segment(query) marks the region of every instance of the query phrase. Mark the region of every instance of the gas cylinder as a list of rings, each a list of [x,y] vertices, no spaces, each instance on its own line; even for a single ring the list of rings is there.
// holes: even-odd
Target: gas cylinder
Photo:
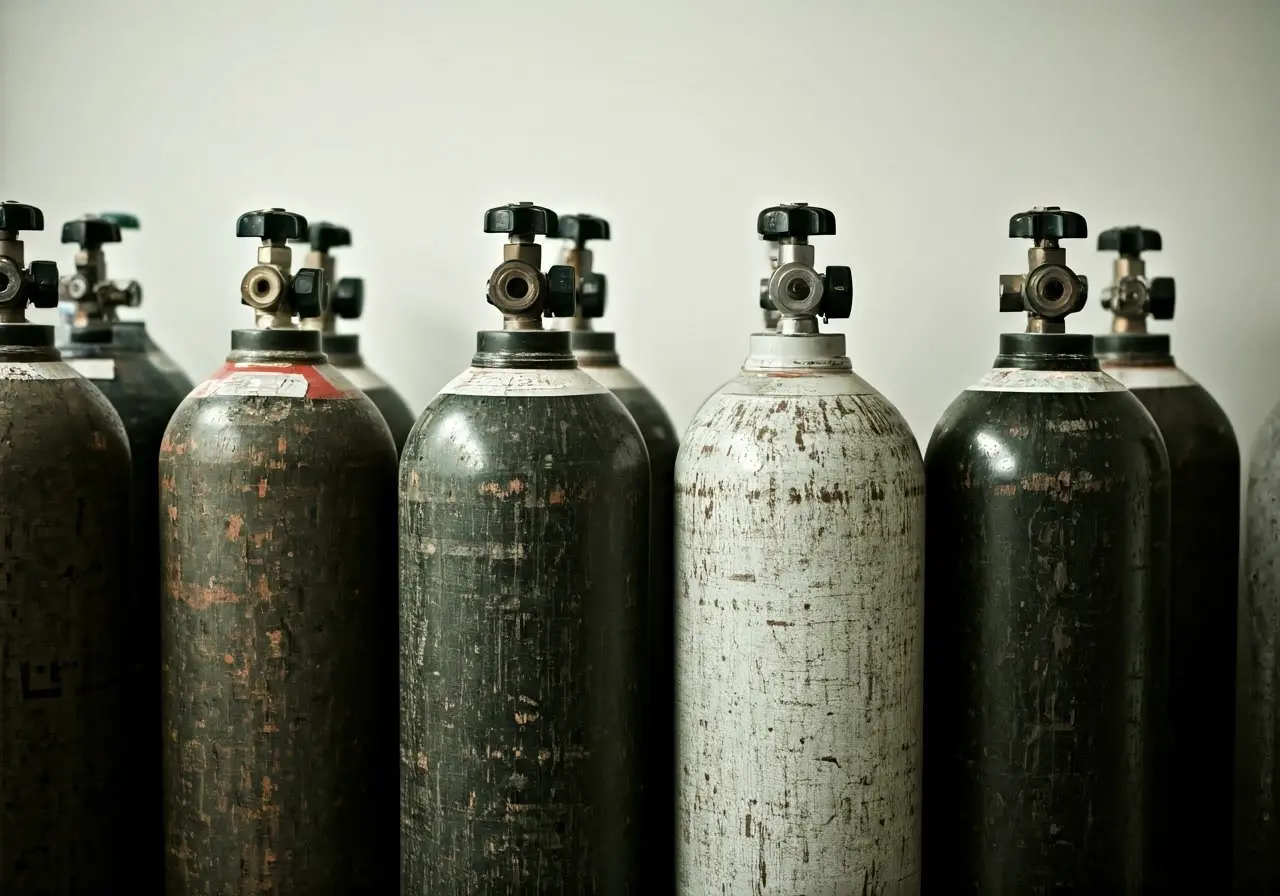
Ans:
[[[0,443],[0,475],[3,528],[0,540],[0,641],[4,682],[0,702],[0,894],[110,893],[143,876],[153,829],[120,823],[138,808],[139,785],[156,768],[145,751],[155,728],[139,728],[134,704],[155,692],[139,682],[134,629],[141,623],[129,593],[130,454],[123,423],[101,392],[59,357],[52,327],[27,323],[26,307],[55,308],[58,302],[58,270],[54,261],[25,262],[20,230],[44,230],[43,212],[32,205],[0,202],[0,409],[5,431]]]
[[[193,386],[178,367],[151,342],[141,321],[120,322],[117,308],[139,306],[143,292],[137,281],[109,281],[103,246],[120,241],[122,228],[137,229],[137,218],[126,215],[100,216],[88,215],[63,224],[61,242],[78,245],[74,274],[60,279],[60,298],[73,309],[59,350],[68,365],[97,385],[119,414],[128,436],[132,461],[132,540],[128,615],[134,620],[128,654],[135,666],[135,673],[148,683],[148,699],[136,701],[127,710],[135,715],[134,730],[152,732],[160,729],[159,703],[152,698],[160,657],[159,603],[160,597],[159,522],[156,512],[159,500],[158,457],[163,434],[171,416]],[[140,779],[138,788],[152,787],[151,793],[139,799],[154,815],[155,861],[148,864],[159,878],[162,867],[161,781],[159,775],[150,772]],[[147,761],[148,769],[159,769],[161,759],[159,741],[150,741],[155,752]]]
[[[288,241],[306,234],[306,219],[278,208],[241,215],[236,236],[261,239],[257,263],[241,280],[242,303],[253,309],[258,328],[233,331],[227,364],[197,386],[176,411],[160,446],[161,542],[164,595],[162,662],[166,876],[170,896],[260,892],[284,894],[390,893],[395,885],[396,829],[395,575],[395,451],[388,429],[371,401],[324,359],[319,331],[299,328],[292,317],[318,317],[327,293],[322,269],[292,271]]]
[[[304,261],[305,266],[325,271],[329,292],[326,307],[320,316],[302,319],[303,329],[316,329],[322,331],[322,347],[330,363],[340,369],[344,377],[363,391],[378,409],[390,428],[397,450],[401,450],[409,432],[415,422],[415,417],[401,396],[384,380],[365,366],[360,350],[359,334],[335,333],[335,318],[354,320],[361,316],[364,303],[364,284],[361,278],[335,278],[332,249],[352,245],[349,229],[325,222],[311,224],[309,231],[310,250]]]
[[[643,681],[651,671],[645,650],[649,552],[650,472],[642,434],[619,398],[577,366],[569,332],[543,329],[542,316],[570,317],[575,313],[575,270],[559,264],[542,271],[538,235],[557,236],[559,220],[552,210],[522,202],[486,211],[484,232],[508,234],[502,261],[488,280],[488,302],[503,314],[503,330],[479,332],[472,366],[445,387],[419,418],[405,446],[400,469],[401,789],[401,894],[656,894],[641,869],[664,844],[646,840],[638,780],[647,767],[646,750],[666,746],[644,727]]]
[[[820,332],[817,318],[849,318],[853,298],[850,268],[833,266],[817,273],[811,237],[836,233],[836,217],[827,209],[797,203],[764,209],[758,216],[758,234],[777,242],[780,259],[768,283],[768,298],[781,317],[775,331],[752,334],[748,356],[740,372],[704,403],[688,429],[676,463],[677,699],[677,862],[679,893],[788,894],[918,893],[920,869],[924,477],[919,449],[907,423],[891,403],[852,371],[843,334]]]
[[[620,362],[614,333],[593,330],[592,321],[604,315],[608,278],[593,269],[593,252],[587,248],[588,241],[610,239],[610,225],[605,219],[583,214],[559,217],[559,235],[567,241],[560,261],[576,268],[578,299],[576,314],[560,320],[570,332],[571,346],[580,368],[619,398],[637,423],[648,451],[651,474],[649,597],[647,606],[646,673],[639,683],[644,692],[649,745],[643,758],[649,761],[640,778],[646,806],[643,823],[647,838],[663,843],[673,843],[674,732],[671,705],[674,694],[674,611],[672,554],[673,474],[680,439],[659,400]],[[659,863],[667,863],[660,889],[671,890],[673,853],[670,849],[653,853],[645,863],[656,874]],[[651,885],[659,888],[656,876]]]
[[[948,893],[1160,893],[1155,866],[1171,858],[1160,852],[1161,777],[1157,753],[1168,748],[1164,701],[1168,592],[1169,462],[1157,426],[1137,398],[1099,368],[1092,335],[1066,334],[1064,318],[1085,306],[1088,283],[1068,266],[1061,240],[1088,236],[1083,216],[1050,206],[1011,217],[1008,236],[1033,240],[1027,273],[1001,276],[1000,310],[1027,313],[1026,333],[1002,334],[994,368],[955,400],[938,423],[926,452],[928,524],[926,643],[925,865],[929,892]]]
[[[1159,232],[1135,226],[1109,229],[1098,237],[1098,250],[1117,253],[1112,284],[1103,292],[1102,305],[1113,314],[1112,333],[1095,337],[1095,349],[1104,371],[1125,385],[1143,403],[1161,431],[1170,461],[1171,477],[1169,675],[1171,773],[1178,782],[1196,782],[1180,791],[1169,818],[1170,849],[1177,857],[1178,884],[1189,892],[1223,891],[1232,859],[1231,824],[1205,824],[1206,819],[1232,819],[1234,750],[1240,483],[1239,449],[1227,415],[1206,390],[1174,364],[1168,334],[1147,333],[1147,317],[1168,321],[1174,316],[1175,286],[1172,277],[1147,278],[1142,253],[1163,248]]]

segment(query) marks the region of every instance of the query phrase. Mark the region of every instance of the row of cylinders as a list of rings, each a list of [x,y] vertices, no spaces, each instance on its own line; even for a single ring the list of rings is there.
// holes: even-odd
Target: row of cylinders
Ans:
[[[849,269],[815,270],[810,237],[835,233],[831,212],[797,203],[763,210],[757,231],[778,249],[760,298],[778,327],[752,337],[744,369],[702,406],[680,446],[660,405],[618,364],[611,334],[542,329],[543,315],[571,316],[603,279],[585,267],[542,270],[535,236],[563,233],[553,211],[519,203],[486,212],[485,229],[510,238],[487,292],[505,327],[479,334],[473,362],[418,417],[399,457],[384,412],[321,353],[320,333],[293,320],[322,316],[336,292],[324,267],[291,271],[286,245],[309,231],[303,218],[276,208],[242,215],[236,232],[263,242],[241,291],[260,328],[234,332],[228,364],[182,397],[161,353],[127,325],[80,321],[65,355],[113,363],[93,387],[57,357],[47,327],[3,324],[6,404],[31,421],[9,441],[29,453],[9,457],[9,558],[16,609],[4,638],[23,685],[5,705],[9,778],[0,889],[23,893],[105,891],[154,867],[170,892],[390,892],[397,874],[402,893],[1037,892],[1061,887],[1137,893],[1170,887],[1168,855],[1182,856],[1177,876],[1220,892],[1233,861],[1246,893],[1275,887],[1270,779],[1269,678],[1274,583],[1253,578],[1238,801],[1232,798],[1238,452],[1224,415],[1141,323],[1173,288],[1147,280],[1138,259],[1160,236],[1137,228],[1109,232],[1126,266],[1107,297],[1127,321],[1103,341],[1113,376],[1101,371],[1092,337],[1067,334],[1063,322],[1088,296],[1058,241],[1087,236],[1083,217],[1051,207],[1014,215],[1008,235],[1033,240],[1027,272],[1001,278],[1001,308],[1028,313],[1027,333],[1004,335],[994,368],[957,399],[937,427],[925,459],[893,404],[852,372],[841,335],[821,332],[817,317],[849,315]],[[23,306],[49,278],[10,254]],[[1267,570],[1275,528],[1252,527],[1253,569]],[[136,557],[129,581],[121,509],[133,501]],[[1270,443],[1264,434],[1254,492],[1268,506]],[[127,828],[107,823],[128,802],[145,820]],[[135,496],[129,497],[123,418],[129,420]],[[160,592],[160,644],[148,624]],[[90,459],[65,469],[72,443]],[[161,754],[139,746],[159,727]],[[386,661],[399,631],[399,672]]]

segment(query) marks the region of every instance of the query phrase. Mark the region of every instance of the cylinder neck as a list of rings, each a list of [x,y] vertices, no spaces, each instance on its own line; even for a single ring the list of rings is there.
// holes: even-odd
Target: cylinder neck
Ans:
[[[1095,336],[1095,354],[1104,361],[1141,364],[1155,366],[1173,366],[1174,360],[1171,351],[1171,340],[1169,334],[1157,334],[1142,332],[1112,333]]]
[[[471,366],[485,368],[546,369],[570,369],[578,367],[578,363],[572,351],[571,334],[564,330],[505,329],[498,331],[480,331],[477,335],[477,350]]]
[[[1099,370],[1100,366],[1094,351],[1094,337],[1085,334],[1045,333],[1009,333],[1000,335],[999,354],[994,363],[995,368],[1015,368],[1035,370],[1089,371]]]
[[[620,359],[616,349],[615,333],[589,330],[577,330],[570,333],[572,350],[581,367],[608,367],[620,365]]]
[[[317,331],[297,329],[238,329],[231,332],[231,348],[233,353],[242,352],[273,354],[295,354],[299,353],[323,359],[321,334]]]
[[[0,360],[12,362],[57,361],[62,357],[55,347],[55,335],[53,326],[25,323],[0,323]]]
[[[786,370],[835,371],[846,371],[851,369],[851,363],[846,354],[846,337],[839,333],[819,333],[784,335],[774,332],[751,334],[750,341],[750,353],[742,369],[746,371]]]

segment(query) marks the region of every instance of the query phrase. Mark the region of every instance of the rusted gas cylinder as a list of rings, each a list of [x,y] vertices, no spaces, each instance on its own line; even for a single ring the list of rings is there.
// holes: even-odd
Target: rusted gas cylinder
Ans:
[[[316,222],[309,227],[310,250],[304,262],[306,266],[325,271],[329,292],[325,310],[318,317],[302,319],[303,329],[318,329],[322,334],[322,347],[331,364],[341,370],[342,375],[370,398],[390,428],[397,450],[402,450],[406,438],[416,419],[402,397],[384,380],[366,366],[360,350],[359,334],[340,334],[335,331],[335,318],[354,320],[361,316],[364,303],[364,284],[361,278],[336,278],[334,272],[335,264],[331,249],[352,245],[349,229],[326,222]]]
[[[489,278],[488,299],[504,316],[503,330],[479,332],[472,366],[448,384],[426,409],[409,436],[400,466],[401,801],[402,895],[657,894],[646,875],[651,855],[667,845],[646,839],[640,797],[647,750],[665,746],[643,727],[642,681],[651,672],[645,657],[650,477],[643,437],[621,401],[577,366],[568,333],[543,330],[541,316],[574,314],[574,268],[556,264],[543,273],[537,235],[556,236],[558,217],[548,209],[523,203],[487,210],[485,232],[509,234],[503,261]]]
[[[306,219],[276,208],[241,215],[236,236],[262,239],[258,262],[241,281],[242,301],[255,310],[258,329],[233,330],[228,364],[196,387],[179,408],[166,431],[160,454],[162,567],[164,575],[163,651],[164,775],[167,885],[171,896],[268,892],[281,894],[388,893],[394,889],[396,848],[395,547],[395,451],[388,430],[372,403],[324,359],[318,331],[299,329],[292,318],[318,315],[325,293],[323,271],[305,268],[293,274],[287,239],[306,233]]]
[[[642,689],[649,748],[644,752],[647,763],[640,776],[645,808],[641,826],[653,843],[674,843],[674,719],[671,708],[674,697],[674,580],[672,546],[674,464],[679,446],[678,434],[662,405],[635,375],[620,363],[614,332],[595,331],[591,322],[605,314],[608,279],[594,268],[594,258],[587,242],[611,239],[609,222],[605,219],[583,214],[559,217],[560,236],[566,240],[560,261],[576,268],[579,300],[575,314],[560,321],[570,333],[572,350],[581,369],[620,398],[639,428],[649,454],[651,477],[649,596],[646,612],[646,673],[638,684]],[[674,850],[655,850],[646,867],[653,872],[652,885],[666,892],[674,886]]]
[[[1139,227],[1107,229],[1098,237],[1098,250],[1117,253],[1112,284],[1103,293],[1103,306],[1113,313],[1112,332],[1095,337],[1095,349],[1104,371],[1126,386],[1145,406],[1160,429],[1171,464],[1171,548],[1169,676],[1172,740],[1167,746],[1174,781],[1196,783],[1181,790],[1170,808],[1168,854],[1176,857],[1177,883],[1188,892],[1225,892],[1233,857],[1232,824],[1205,824],[1206,819],[1233,819],[1237,621],[1239,556],[1240,454],[1231,423],[1212,395],[1174,363],[1168,335],[1147,332],[1147,317],[1168,321],[1174,317],[1175,287],[1172,277],[1147,278],[1142,252],[1162,249],[1160,232]]]
[[[1013,216],[1009,237],[1032,239],[1028,273],[1001,277],[1000,310],[1027,313],[1027,332],[1002,335],[994,369],[952,403],[935,428],[926,456],[927,484],[925,842],[926,891],[983,894],[1075,892],[1133,894],[1164,892],[1159,870],[1168,862],[1161,827],[1171,788],[1158,762],[1169,741],[1165,704],[1168,582],[1169,463],[1158,428],[1136,397],[1099,369],[1091,335],[1066,334],[1064,319],[1087,301],[1087,282],[1068,267],[1060,239],[1087,237],[1087,222],[1076,213],[1046,207]]]
[[[58,348],[67,364],[94,383],[118,412],[128,434],[132,464],[132,509],[129,604],[131,642],[128,653],[134,664],[134,674],[146,683],[147,699],[134,701],[127,709],[135,717],[133,730],[152,732],[160,730],[160,705],[154,698],[160,659],[160,572],[158,503],[159,499],[158,456],[163,435],[173,413],[192,388],[190,380],[150,341],[143,322],[120,322],[118,308],[140,306],[143,292],[138,282],[108,280],[104,245],[120,242],[122,229],[137,229],[138,222],[135,216],[117,213],[81,217],[63,224],[61,242],[76,245],[75,273],[60,280],[60,298],[71,310],[63,344]],[[147,740],[153,753],[137,752],[145,770],[138,785],[139,804],[155,818],[151,841],[155,859],[146,865],[156,878],[157,890],[163,873],[163,836],[160,740]]]
[[[924,494],[921,454],[907,423],[889,401],[852,371],[842,334],[820,332],[817,317],[850,317],[853,279],[847,266],[815,271],[811,237],[835,233],[835,216],[826,209],[797,204],[764,209],[756,228],[781,254],[767,286],[768,301],[781,315],[776,329],[752,335],[743,369],[701,406],[687,432],[676,463],[677,697],[677,892],[691,894],[917,894],[920,884],[920,843]]]
[[[138,783],[156,770],[138,748],[155,730],[140,728],[136,704],[153,692],[138,677],[135,630],[140,623],[129,590],[130,455],[122,419],[95,387],[59,358],[52,327],[27,323],[26,307],[55,308],[58,301],[58,270],[52,261],[25,262],[20,230],[44,230],[43,212],[32,206],[0,202],[0,412],[5,426],[0,444],[0,492],[3,528],[0,540],[0,641],[3,687],[0,691],[0,893],[69,895],[116,892],[147,880],[148,842],[159,832],[119,821],[137,810]]]

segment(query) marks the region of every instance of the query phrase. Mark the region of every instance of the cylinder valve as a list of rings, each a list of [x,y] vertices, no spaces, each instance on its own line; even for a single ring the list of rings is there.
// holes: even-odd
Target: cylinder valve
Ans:
[[[562,264],[573,266],[576,272],[577,296],[577,307],[572,319],[571,329],[590,330],[590,319],[602,317],[604,313],[607,288],[606,275],[593,271],[593,253],[585,246],[589,240],[610,240],[610,227],[607,220],[587,214],[563,216],[559,218],[559,236],[567,241],[561,257]]]
[[[811,236],[836,234],[836,220],[832,211],[802,203],[793,203],[767,208],[758,214],[757,231],[764,240],[776,244],[776,253],[771,252],[772,275],[761,286],[761,306],[766,312],[772,310],[778,312],[777,332],[790,334],[817,332],[816,319],[849,318],[852,309],[853,289],[851,269],[843,266],[828,266],[821,275],[814,268],[814,250],[808,241]]]
[[[1065,333],[1065,317],[1082,309],[1086,303],[1088,289],[1087,278],[1074,272],[1066,263],[1065,249],[1058,246],[1060,239],[1087,238],[1087,223],[1082,215],[1055,207],[1039,207],[1012,216],[1009,223],[1009,238],[1031,239],[1034,244],[1028,251],[1028,273],[1002,275],[1000,279],[1000,311],[1005,312],[1026,312],[1028,318],[1026,328],[1027,333]]]
[[[43,212],[38,208],[13,201],[2,201],[0,205],[0,323],[26,323],[25,311],[28,305],[40,308],[56,308],[58,304],[59,277],[56,263],[51,261],[32,261],[29,265],[25,262],[23,241],[19,237],[22,230],[44,230]]]
[[[541,246],[533,239],[538,235],[556,237],[560,235],[559,221],[554,211],[525,202],[489,209],[485,215],[484,228],[486,233],[506,233],[510,241],[503,247],[504,261],[493,272],[488,280],[487,299],[504,315],[504,329],[542,329],[541,316],[573,317],[577,306],[576,272],[572,265],[552,265],[544,274],[541,270]]]
[[[1108,229],[1098,237],[1098,251],[1119,253],[1113,268],[1113,283],[1103,290],[1102,306],[1114,314],[1112,332],[1146,333],[1146,320],[1148,315],[1158,320],[1168,320],[1174,318],[1175,300],[1175,284],[1173,278],[1159,277],[1147,280],[1142,252],[1162,250],[1162,239],[1158,231],[1133,226]]]
[[[291,274],[292,253],[287,241],[303,239],[309,228],[303,216],[276,207],[245,213],[237,221],[237,237],[258,238],[263,242],[258,251],[258,263],[245,274],[241,285],[242,303],[254,309],[257,326],[263,329],[289,329],[294,327],[293,314],[303,319],[320,317],[327,303],[325,271],[320,268],[302,268]]]
[[[74,325],[83,326],[93,323],[110,323],[116,321],[118,307],[138,307],[142,300],[142,287],[136,280],[114,281],[107,278],[107,266],[103,249],[104,244],[121,242],[122,229],[138,229],[137,217],[123,213],[106,213],[101,215],[88,215],[66,222],[62,227],[61,240],[62,244],[76,244],[79,248],[75,258],[76,272],[60,281],[60,299],[74,303]]]
[[[307,237],[289,241],[294,242],[309,242],[310,249],[304,261],[305,267],[323,270],[328,293],[321,315],[304,319],[303,326],[333,333],[335,318],[356,319],[362,315],[364,295],[362,279],[353,277],[335,278],[334,248],[349,247],[352,243],[349,229],[329,222],[315,222],[310,225]]]

